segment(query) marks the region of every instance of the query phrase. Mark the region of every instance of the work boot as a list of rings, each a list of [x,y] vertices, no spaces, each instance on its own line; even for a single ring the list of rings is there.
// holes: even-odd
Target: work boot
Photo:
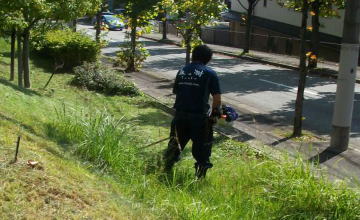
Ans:
[[[175,161],[171,160],[165,160],[164,171],[166,173],[170,173],[175,163]]]
[[[169,173],[170,173],[173,167],[176,162],[180,161],[181,157],[180,155],[170,155],[172,156],[166,155],[164,155],[164,172]],[[168,158],[165,156],[169,156]]]
[[[210,163],[209,162],[205,164],[199,164],[197,161],[195,164],[195,175],[197,178],[198,179],[205,178],[206,176],[207,171],[208,169],[213,167],[214,166]]]

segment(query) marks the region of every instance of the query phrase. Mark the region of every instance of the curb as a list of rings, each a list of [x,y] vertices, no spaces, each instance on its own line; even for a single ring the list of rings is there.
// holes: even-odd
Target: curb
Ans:
[[[225,55],[251,61],[270,65],[288,69],[299,71],[300,69],[299,67],[291,65],[280,63],[278,63],[271,61],[263,59],[245,55],[237,55],[233,53],[214,49],[213,51],[216,53]],[[337,72],[336,70],[336,74],[327,72],[327,71],[314,70],[310,70],[308,74],[315,75],[322,77],[328,77],[333,79],[337,79],[338,77]],[[180,44],[172,40],[160,40],[152,37],[146,36],[140,36],[143,38],[155,41],[166,44],[170,44],[178,46],[182,46]],[[360,84],[360,79],[355,79],[356,83]]]

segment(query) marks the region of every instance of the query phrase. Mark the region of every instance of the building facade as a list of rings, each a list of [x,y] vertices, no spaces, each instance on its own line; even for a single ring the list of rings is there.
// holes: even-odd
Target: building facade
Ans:
[[[294,10],[282,7],[278,4],[276,0],[260,0],[254,10],[254,17],[263,20],[267,20],[267,23],[271,24],[275,27],[281,25],[284,27],[292,26],[296,28],[300,28],[301,22],[301,12],[295,12]],[[339,10],[340,17],[320,18],[320,32],[323,34],[341,38],[342,34],[344,10]],[[246,0],[236,0],[232,0],[231,7],[230,11],[242,13],[246,14],[246,10],[239,4],[239,1],[246,7],[248,7]],[[311,16],[309,16],[308,21],[308,25],[311,26]],[[262,25],[258,23],[257,25]]]
[[[301,19],[301,13],[287,8],[281,7],[276,0],[259,0],[254,10],[251,34],[251,49],[270,52],[293,55],[298,55],[300,51],[300,40],[299,42]],[[320,39],[321,43],[320,52],[326,60],[338,61],[339,55],[342,32],[344,10],[339,10],[340,17],[324,18],[320,18]],[[241,47],[244,45],[244,35],[246,28],[246,8],[248,7],[247,0],[232,0],[226,3],[231,7],[229,11],[223,14],[223,18],[230,23],[229,27],[230,35],[230,41],[232,46]],[[308,22],[308,26],[311,26],[311,16],[309,16]],[[309,33],[308,39],[311,38]]]

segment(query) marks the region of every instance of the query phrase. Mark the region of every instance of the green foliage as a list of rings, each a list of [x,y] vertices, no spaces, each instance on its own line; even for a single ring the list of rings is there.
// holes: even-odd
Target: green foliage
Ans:
[[[74,85],[85,88],[89,90],[96,91],[103,93],[107,95],[124,95],[135,96],[140,94],[140,92],[133,83],[127,80],[121,75],[110,69],[98,63],[88,63],[86,62],[82,65],[74,68],[75,75],[71,83]]]
[[[191,35],[189,39],[190,43],[191,50],[192,49],[195,47],[203,44],[203,42],[200,38],[200,35],[198,34],[194,34],[192,35]],[[181,46],[184,47],[186,47],[186,41],[183,39],[181,42]]]
[[[339,17],[339,9],[344,9],[345,7],[345,0],[318,0],[320,5],[320,14],[318,14],[322,17]],[[295,11],[301,11],[304,0],[277,0],[277,1],[280,6],[292,9]],[[306,0],[310,5],[316,1],[314,0]]]
[[[146,0],[148,1],[140,0],[125,0],[126,4],[126,10],[124,14],[124,16],[128,19],[128,23],[130,27],[136,26],[137,27],[143,27],[148,25],[149,24],[149,20],[157,16],[157,5],[160,0]]]
[[[10,50],[10,46],[8,40],[8,39],[0,37],[0,59],[3,63],[5,61],[1,58],[3,58],[3,54],[7,51]]]
[[[0,0],[0,10],[3,10],[7,12],[6,15],[9,21],[13,23],[13,20],[21,20],[24,24],[24,28],[29,28],[42,19],[48,19],[63,20],[67,21],[83,16],[87,14],[94,14],[98,9],[102,1],[103,0],[59,0],[55,1],[51,0],[36,0],[16,1]]]
[[[58,19],[68,21],[81,17],[85,15],[93,15],[98,11],[103,0],[57,0],[56,3],[54,10],[53,8],[53,13],[52,17]]]
[[[129,48],[119,52],[122,54],[130,54],[129,60],[125,62],[127,65],[126,70],[130,72],[137,70],[138,66],[135,59],[142,60],[146,57],[146,51],[137,43],[139,35],[138,28],[142,28],[149,25],[149,20],[153,18],[157,15],[157,3],[161,0],[149,0],[145,1],[141,0],[126,0],[126,11],[124,15],[127,21],[128,26],[131,28],[129,45],[125,47]],[[120,55],[123,60],[124,56]]]
[[[54,32],[58,30],[67,30],[68,28],[67,24],[63,22],[62,22],[43,21],[45,22],[40,22],[36,25],[34,27],[31,32],[31,36],[30,41],[31,39],[31,45],[32,49],[36,50],[40,50],[45,46],[46,40],[46,34],[49,32]]]
[[[34,37],[32,42],[33,48],[41,54],[47,57],[51,57],[60,63],[64,62],[64,69],[71,69],[76,66],[81,65],[85,61],[92,62],[96,61],[100,51],[99,45],[95,42],[87,35],[69,30],[52,30],[47,32],[43,36],[41,32],[35,33]]]
[[[182,45],[192,48],[197,45],[201,44],[202,42],[200,38],[201,31],[201,27],[207,25],[211,25],[214,20],[220,17],[220,13],[224,10],[225,6],[223,0],[200,0],[196,1],[190,0],[179,0],[175,1],[169,0],[165,0],[167,1],[166,5],[172,5],[172,11],[178,15],[178,21],[176,24],[179,31],[183,38]]]
[[[320,14],[318,14],[322,17],[340,17],[339,10],[340,9],[344,9],[345,7],[345,0],[319,0],[320,6]]]
[[[22,15],[17,12],[6,11],[2,11],[0,8],[0,31],[2,32],[11,30],[13,28],[22,28],[25,24],[21,16]]]
[[[135,71],[139,71],[140,67],[141,69],[142,64],[146,59],[150,55],[147,49],[145,48],[143,43],[137,42],[136,41],[135,53],[132,52],[131,45],[131,43],[132,42],[128,41],[120,45],[120,49],[121,48],[119,52],[117,52],[117,58],[115,64],[116,66],[120,66],[126,69],[130,66],[130,62],[134,61],[135,67]]]
[[[0,0],[0,30],[8,30],[14,28],[21,30],[26,28],[31,29],[39,22],[45,20],[57,20],[69,21],[88,14],[94,14],[98,9],[102,1],[103,0],[59,0],[55,1],[51,0],[34,0],[18,1]]]
[[[196,1],[188,0],[179,0],[174,2],[174,10],[176,11],[180,18],[186,18],[180,22],[178,27],[182,30],[199,28],[197,27],[201,26],[211,24],[213,20],[219,18],[221,13],[226,7],[221,0],[200,0]]]

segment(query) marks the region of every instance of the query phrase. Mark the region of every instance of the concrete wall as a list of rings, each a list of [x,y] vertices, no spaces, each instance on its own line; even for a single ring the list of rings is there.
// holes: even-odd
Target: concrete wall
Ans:
[[[300,55],[300,41],[299,39],[266,29],[258,27],[253,26],[251,34],[251,39],[250,50],[254,50],[274,53],[292,55]],[[243,48],[245,41],[245,34],[246,26],[242,25],[238,22],[230,22],[230,28],[229,32],[231,33],[230,38],[230,45],[239,48]],[[337,62],[339,61],[340,47],[339,45],[332,45],[321,43],[320,46],[320,57],[326,60]],[[307,46],[309,51],[310,46],[309,42]]]
[[[255,6],[254,15],[263,18],[288,24],[293,25],[300,27],[301,23],[301,12],[295,12],[286,8],[280,7],[276,0],[267,0],[267,4],[265,8],[264,3],[265,0],[260,0],[256,7]],[[339,37],[342,37],[344,10],[340,10],[340,14],[341,18],[320,18],[320,22],[321,26],[320,28],[320,32],[332,35]],[[243,13],[247,12],[240,5],[237,0],[232,0],[231,10]],[[247,1],[240,1],[248,8]],[[309,25],[311,25],[311,17],[310,15],[308,22]]]
[[[270,30],[257,27],[253,27],[251,38],[250,50],[262,51],[265,52],[281,54],[294,55],[298,56],[300,53],[300,39],[290,37]],[[238,22],[230,22],[229,29],[221,28],[202,28],[202,33],[201,38],[206,43],[241,48],[243,48],[245,43],[245,31],[246,27]],[[326,60],[337,62],[339,61],[340,47],[332,45],[322,44],[320,46],[320,57]],[[180,37],[174,24],[167,23],[167,30],[169,34],[177,35]],[[155,29],[162,33],[162,26],[160,21],[157,27]],[[311,45],[307,44],[308,48]]]

